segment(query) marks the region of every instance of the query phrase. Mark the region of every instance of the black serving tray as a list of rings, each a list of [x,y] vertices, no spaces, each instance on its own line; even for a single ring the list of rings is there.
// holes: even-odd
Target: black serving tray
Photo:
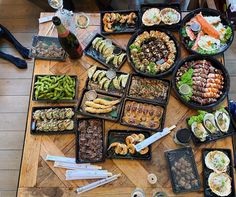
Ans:
[[[102,35],[97,33],[91,40],[88,44],[84,50],[84,53],[88,56],[92,58],[97,61],[103,65],[108,68],[111,68],[115,70],[119,70],[125,62],[127,58],[127,55],[124,57],[122,63],[117,67],[116,67],[111,63],[106,64],[105,60],[101,54],[97,51],[94,48],[93,50],[92,44],[93,40],[97,37],[102,37],[104,39],[108,39]],[[126,53],[125,49],[124,49],[118,45],[116,43],[112,42],[113,45],[121,49],[122,49],[123,54],[124,53]]]
[[[76,163],[94,163],[101,162],[105,161],[105,153],[106,155],[105,150],[106,150],[105,147],[105,133],[104,135],[105,129],[105,121],[101,119],[95,118],[79,118],[77,121],[78,125],[77,123],[76,136],[76,149],[75,147],[76,153]],[[80,121],[84,121],[82,120],[88,120],[86,121],[94,120],[98,120],[102,122],[102,130],[103,134],[102,132],[103,140],[103,149],[102,153],[103,151],[102,159],[100,160],[95,161],[87,160],[81,160],[79,157],[79,149],[80,145],[79,140],[80,137],[79,124]]]
[[[161,104],[163,104],[167,105],[169,101],[171,86],[171,81],[166,79],[157,79],[148,77],[144,77],[140,75],[136,74],[132,74],[130,77],[130,78],[127,90],[127,97],[129,98],[136,99],[140,99],[148,102],[149,101]],[[150,80],[157,80],[166,82],[168,84],[168,88],[167,95],[165,100],[161,99],[162,98],[151,99],[140,97],[131,96],[130,94],[129,94],[132,82],[133,77],[137,77],[144,78]]]
[[[154,103],[156,102],[144,101],[143,99],[141,100],[142,99],[137,99],[125,98],[123,104],[122,110],[120,118],[120,124],[123,125],[131,127],[133,127],[141,129],[148,130],[155,132],[160,132],[164,129],[164,125],[166,116],[166,105],[160,104]],[[122,121],[122,118],[124,114],[125,107],[126,101],[133,101],[145,104],[148,104],[162,107],[163,109],[163,116],[162,116],[160,125],[158,129],[154,129],[145,127],[141,125],[133,125],[126,123]]]
[[[231,23],[230,22],[225,16],[225,15],[218,10],[216,10],[208,8],[200,8],[192,11],[184,17],[182,21],[181,28],[179,28],[179,33],[181,41],[184,46],[190,53],[194,54],[198,54],[204,56],[215,56],[221,54],[227,50],[229,48],[233,41],[234,37],[234,30]],[[226,25],[230,27],[232,31],[232,35],[230,39],[227,42],[227,43],[226,47],[221,48],[221,49],[218,53],[212,54],[202,54],[198,52],[193,50],[189,47],[188,48],[187,41],[182,35],[181,31],[183,27],[184,27],[186,23],[190,21],[190,19],[191,19],[200,12],[202,12],[203,16],[205,15],[210,16],[220,16],[223,25]]]
[[[114,34],[120,34],[129,33],[133,33],[139,29],[139,12],[136,10],[117,10],[115,11],[101,11],[100,14],[100,28],[101,34],[105,35]],[[112,32],[106,32],[104,29],[103,18],[106,12],[107,13],[112,13],[127,14],[131,14],[129,13],[134,12],[136,15],[137,16],[135,20],[135,25],[133,26],[128,26],[127,24],[123,25],[125,24],[118,25],[116,26],[120,26],[120,30],[116,30]]]
[[[229,129],[227,133],[224,133],[220,131],[219,132],[215,134],[210,134],[212,133],[208,132],[209,136],[207,136],[205,141],[203,141],[203,142],[198,139],[194,134],[191,129],[191,126],[188,125],[188,121],[190,118],[190,117],[186,119],[187,123],[188,126],[191,132],[192,139],[195,145],[199,145],[207,143],[218,140],[224,138],[231,136],[236,134],[236,131],[234,126],[233,125],[231,118],[230,119],[230,124]]]
[[[191,192],[200,190],[200,179],[197,168],[193,153],[192,148],[190,147],[184,147],[186,148],[182,148],[168,151],[165,152],[165,156],[167,160],[169,168],[170,178],[171,176],[172,189],[174,193]],[[196,178],[198,181],[198,186],[197,186],[194,188],[189,189],[189,190],[177,187],[174,173],[172,173],[171,168],[174,164],[174,162],[184,156],[191,164],[192,169],[193,167],[194,174]]]
[[[109,88],[108,91],[102,90],[104,89],[96,88],[98,89],[92,88],[91,88],[89,84],[91,80],[88,78],[87,77],[85,88],[87,88],[89,90],[96,90],[96,92],[101,93],[112,95],[119,96],[124,96],[126,92],[126,90],[128,86],[130,78],[130,74],[128,73],[121,72],[117,71],[114,71],[119,75],[123,74],[127,75],[127,74],[129,75],[128,80],[126,84],[126,87],[121,89],[120,91],[118,90]],[[97,70],[101,70],[108,71],[108,70],[101,67],[97,67],[96,71]]]
[[[173,73],[172,82],[172,86],[175,93],[177,97],[181,102],[187,106],[192,109],[201,110],[214,110],[214,108],[220,104],[227,96],[230,88],[230,77],[228,72],[225,66],[216,59],[215,58],[199,55],[191,55],[181,60],[176,67]],[[176,83],[176,75],[179,68],[183,66],[185,62],[197,61],[198,60],[206,60],[211,62],[214,67],[221,70],[223,74],[224,78],[224,87],[222,90],[222,95],[218,98],[217,102],[206,105],[201,105],[198,103],[193,101],[189,101],[189,102],[182,98],[182,97],[178,90]]]
[[[32,108],[31,121],[30,133],[33,135],[49,135],[66,134],[74,134],[77,129],[77,126],[75,118],[76,118],[76,110],[74,106],[44,106],[40,107],[34,107]],[[72,119],[74,122],[74,129],[70,130],[60,131],[37,131],[37,130],[33,128],[35,123],[34,124],[33,113],[37,110],[49,109],[51,108],[53,109],[58,108],[72,108],[75,114],[74,115],[72,118]]]
[[[160,28],[167,29],[172,31],[176,31],[180,28],[182,19],[182,17],[180,5],[179,3],[149,3],[145,3],[140,5],[140,24],[141,28],[149,29],[150,28]],[[165,8],[172,8],[176,10],[176,11],[180,13],[180,21],[177,23],[172,25],[168,25],[164,24],[161,20],[160,24],[151,26],[147,26],[142,23],[142,17],[145,11],[151,8],[156,8],[160,9],[160,11]]]
[[[57,75],[35,75],[33,84],[32,99],[33,101],[40,102],[55,103],[73,103],[77,101],[78,95],[78,86],[79,84],[77,75],[69,75],[70,77],[75,78],[75,95],[73,100],[58,100],[42,99],[36,99],[35,96],[35,90],[34,85],[37,81],[37,77],[40,76],[59,76]]]
[[[130,135],[135,133],[136,134],[141,134],[145,135],[145,139],[149,137],[150,137],[151,134],[147,131],[128,130],[110,130],[108,131],[107,140],[107,149],[106,157],[110,159],[122,159],[141,160],[151,160],[152,155],[151,150],[151,145],[147,147],[149,147],[149,151],[147,154],[143,155],[136,153],[133,155],[129,154],[129,153],[126,155],[117,155],[112,149],[108,150],[110,144],[114,142],[118,142],[126,144],[125,143],[125,138]]]
[[[57,37],[54,37],[42,36],[37,35],[33,37],[32,43],[32,47],[36,47],[37,43],[40,41],[41,41],[50,45],[50,43],[55,43],[57,46],[61,48],[61,45]],[[41,56],[37,56],[39,55],[34,56],[31,54],[29,55],[36,59],[47,60],[64,61],[65,61],[66,56],[66,52],[64,50],[64,55],[60,57],[53,57]]]
[[[82,95],[79,102],[78,108],[78,112],[83,115],[96,118],[104,119],[117,122],[119,120],[122,108],[123,102],[123,97],[120,97],[108,94],[97,93],[98,95],[105,96],[117,99],[120,99],[121,101],[118,108],[118,113],[117,111],[118,116],[116,118],[108,117],[107,118],[106,114],[94,114],[86,112],[81,109],[81,106],[83,102],[85,94],[88,90],[89,89],[84,89],[82,93]]]
[[[230,195],[227,196],[230,197],[235,197],[236,193],[235,194],[234,179],[233,162],[232,158],[231,151],[230,149],[212,148],[206,148],[202,149],[202,158],[203,174],[203,178],[204,196],[207,197],[218,197],[218,195],[214,194],[211,190],[208,184],[208,178],[210,174],[211,173],[214,171],[208,168],[207,167],[205,163],[205,158],[208,153],[212,151],[220,151],[226,154],[230,160],[230,163],[226,172],[232,179],[231,184],[232,182],[232,191]]]
[[[133,34],[131,38],[129,40],[127,45],[126,50],[128,61],[131,66],[135,72],[141,75],[149,77],[158,78],[166,77],[167,75],[171,74],[178,62],[180,57],[181,52],[179,43],[178,42],[174,35],[170,32],[165,30],[154,28],[146,30],[144,29],[140,30]],[[170,39],[174,41],[176,48],[176,54],[175,63],[167,70],[163,72],[159,73],[155,75],[154,75],[144,72],[141,71],[136,68],[134,63],[131,58],[130,48],[129,50],[130,45],[134,42],[137,36],[141,34],[145,31],[151,32],[149,31],[154,30],[155,30],[166,33],[170,38]]]

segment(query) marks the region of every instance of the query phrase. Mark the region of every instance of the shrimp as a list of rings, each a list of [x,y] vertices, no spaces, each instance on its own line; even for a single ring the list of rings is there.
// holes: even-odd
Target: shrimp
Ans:
[[[140,142],[144,140],[145,138],[146,137],[142,134],[138,134],[139,138],[138,142],[139,141]]]
[[[216,93],[212,92],[205,92],[207,93],[203,93],[203,97],[208,98],[216,98],[220,97],[220,95]]]
[[[219,74],[209,73],[208,76],[208,78],[218,79],[222,80],[225,78],[223,76]]]
[[[128,147],[130,155],[131,154],[135,154],[136,150],[134,144],[129,144]]]
[[[223,89],[223,86],[219,84],[211,83],[207,83],[206,86],[208,88],[212,88]]]
[[[135,139],[131,136],[127,136],[125,140],[126,144],[129,145],[134,143],[135,141]]]
[[[222,85],[223,83],[223,81],[219,79],[215,78],[217,79],[210,78],[208,80],[207,78],[207,83],[211,83],[218,84]]]

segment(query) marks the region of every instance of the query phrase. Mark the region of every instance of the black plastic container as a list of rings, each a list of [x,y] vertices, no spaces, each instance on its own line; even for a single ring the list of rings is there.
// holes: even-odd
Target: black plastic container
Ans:
[[[77,129],[76,118],[76,110],[74,106],[47,106],[43,107],[34,107],[32,108],[31,121],[31,126],[30,133],[33,135],[49,135],[66,134],[74,134]],[[33,115],[33,113],[37,110],[50,109],[50,108],[54,109],[57,108],[61,109],[62,108],[72,108],[74,113],[75,113],[73,117],[72,116],[72,120],[74,121],[74,129],[70,130],[60,131],[37,131],[36,128],[36,122],[34,122]]]
[[[171,180],[173,192],[175,193],[190,192],[195,191],[199,191],[200,189],[200,178],[197,169],[194,157],[193,152],[191,147],[184,147],[186,148],[182,148],[168,151],[165,152],[165,156],[167,160],[168,163]],[[193,171],[194,176],[197,181],[197,185],[190,189],[181,188],[178,184],[176,178],[176,176],[174,172],[172,172],[172,167],[174,167],[175,163],[178,160],[183,157],[190,163]]]
[[[134,74],[133,73],[130,77],[130,78],[127,90],[127,97],[133,99],[139,99],[149,102],[149,101],[161,104],[163,104],[167,105],[169,101],[171,86],[171,81],[166,79],[157,79],[148,77],[144,77],[140,75]],[[136,97],[132,96],[129,94],[132,82],[133,77],[138,77],[150,80],[164,81],[165,82],[168,84],[168,89],[166,99],[159,98],[155,99],[151,99],[140,97]]]
[[[117,122],[119,120],[122,108],[123,102],[123,97],[118,97],[113,95],[98,93],[97,92],[98,96],[99,99],[99,95],[104,96],[105,96],[116,99],[120,99],[121,101],[118,105],[117,113],[117,117],[116,118],[108,117],[107,118],[106,114],[95,114],[94,112],[94,114],[86,112],[82,110],[82,106],[84,99],[85,93],[89,90],[85,89],[84,89],[82,93],[81,99],[80,99],[78,107],[78,112],[83,115],[92,117],[97,118],[104,119]]]
[[[113,34],[117,34],[132,33],[136,32],[139,28],[139,12],[136,10],[117,10],[115,11],[101,11],[100,14],[100,28],[101,34],[106,35]],[[133,26],[128,26],[127,24],[123,25],[125,24],[118,25],[120,26],[120,30],[116,30],[112,32],[106,32],[104,29],[104,27],[103,18],[106,13],[116,13],[123,14],[127,15],[131,13],[132,12],[134,12],[136,15],[137,16],[135,20],[135,25]]]
[[[112,62],[107,64],[103,56],[97,51],[92,47],[92,43],[95,38],[98,37],[102,37],[104,39],[108,39],[102,35],[97,33],[91,40],[88,44],[84,50],[84,53],[88,56],[92,58],[97,61],[103,65],[108,68],[111,68],[115,70],[119,70],[125,62],[127,58],[126,55],[123,59],[123,60],[120,65],[117,66],[119,67],[115,67]],[[125,49],[124,49],[116,44],[117,43],[112,42],[113,45],[122,50],[122,53],[126,53]]]
[[[33,37],[32,46],[32,47],[36,47],[37,43],[40,41],[49,45],[51,45],[51,43],[55,43],[57,47],[58,47],[62,48],[59,41],[57,37],[54,37],[42,36],[37,35]],[[64,55],[59,57],[55,57],[39,56],[40,55],[33,56],[33,54],[31,54],[29,55],[36,59],[47,60],[64,61],[65,61],[66,56],[66,52],[64,50]]]
[[[126,50],[128,61],[131,66],[135,72],[141,75],[149,77],[157,78],[164,77],[172,73],[172,72],[177,64],[178,61],[180,57],[181,52],[180,50],[180,46],[177,40],[173,34],[172,34],[168,31],[160,29],[154,28],[155,29],[141,30],[140,30],[133,34],[129,41],[128,42]],[[153,30],[163,32],[167,34],[170,38],[170,40],[173,40],[175,44],[176,48],[176,55],[175,60],[172,66],[167,70],[163,72],[159,73],[155,75],[150,74],[145,72],[143,72],[136,68],[134,63],[132,59],[131,60],[131,56],[130,49],[129,48],[131,44],[135,41],[136,37],[141,34],[145,31],[151,32],[149,31]]]
[[[89,90],[94,90],[99,93],[103,93],[111,95],[120,96],[124,96],[124,95],[126,92],[126,90],[128,86],[130,78],[130,74],[128,73],[121,72],[117,71],[115,71],[117,75],[125,74],[126,75],[128,74],[129,75],[128,78],[126,85],[126,87],[125,88],[121,87],[123,88],[119,91],[115,89],[115,90],[108,89],[108,91],[103,90],[105,89],[101,89],[97,88],[99,89],[91,88],[89,85],[89,81],[93,81],[91,79],[87,78],[85,88]],[[101,67],[97,67],[96,71],[97,70],[101,70],[108,71],[108,70]]]
[[[190,53],[197,54],[204,56],[213,56],[221,54],[227,50],[229,48],[233,41],[234,37],[234,31],[232,26],[228,19],[218,10],[216,10],[208,8],[200,8],[192,11],[183,18],[180,30],[179,31],[179,36],[180,34],[181,41],[184,46]],[[227,41],[226,45],[227,46],[223,48],[222,47],[220,51],[214,54],[202,54],[198,52],[193,50],[189,47],[188,48],[187,42],[182,35],[181,31],[182,29],[185,25],[188,22],[196,15],[201,12],[203,16],[220,16],[222,24],[230,27],[232,31],[232,35],[230,39]]]
[[[101,162],[105,161],[105,133],[104,135],[105,129],[105,124],[104,120],[96,118],[80,118],[76,121],[78,121],[77,127],[78,129],[76,131],[76,149],[75,147],[76,153],[76,163],[94,163]],[[79,127],[80,121],[85,121],[83,120],[89,121],[93,120],[97,120],[101,121],[102,127],[102,132],[103,140],[102,138],[103,143],[102,158],[103,159],[95,161],[91,160],[81,160],[80,157],[80,153],[79,149],[80,145],[79,138],[80,140],[80,134]]]
[[[162,104],[158,104],[153,102],[147,101],[145,101],[138,99],[125,98],[123,104],[123,106],[120,118],[120,124],[131,127],[140,128],[138,129],[143,129],[155,132],[160,132],[164,129],[164,125],[166,116],[166,106]],[[163,108],[163,112],[162,117],[160,121],[160,125],[159,128],[156,129],[145,127],[141,125],[134,125],[126,123],[122,121],[122,118],[124,114],[125,107],[126,101],[132,101],[140,103],[153,105],[162,107]]]
[[[208,153],[212,151],[220,151],[226,154],[230,160],[230,163],[227,169],[227,171],[226,173],[231,177],[231,181],[232,191],[230,195],[227,196],[230,197],[235,197],[236,193],[235,192],[234,179],[233,162],[232,158],[231,151],[230,149],[223,149],[219,148],[213,149],[209,148],[206,148],[202,149],[202,158],[203,174],[203,178],[204,196],[207,197],[218,197],[218,195],[214,194],[211,190],[208,184],[208,179],[209,175],[214,171],[208,168],[207,167],[205,163],[205,158]]]
[[[232,120],[230,120],[230,125],[227,133],[224,133],[220,131],[215,134],[210,134],[212,133],[208,132],[209,135],[207,136],[205,141],[203,141],[203,142],[198,139],[194,134],[191,129],[191,126],[188,125],[188,121],[190,118],[190,117],[186,119],[187,123],[188,126],[191,132],[192,139],[195,145],[199,145],[207,143],[218,140],[224,138],[231,136],[236,134],[236,130],[232,123]]]
[[[140,5],[140,27],[143,28],[149,29],[150,28],[161,28],[170,30],[175,31],[176,31],[180,28],[182,19],[180,4],[178,3],[145,3]],[[151,26],[147,26],[142,23],[142,17],[145,11],[151,8],[156,8],[160,9],[160,11],[165,8],[170,8],[174,9],[178,12],[180,13],[180,21],[178,23],[170,25],[164,24],[161,20],[160,24]]]
[[[192,109],[203,110],[214,110],[214,108],[220,104],[227,96],[229,91],[230,85],[230,77],[228,72],[224,65],[217,60],[211,57],[204,57],[200,55],[191,55],[181,60],[176,67],[173,73],[172,84],[173,89],[176,95],[181,102],[187,106]],[[213,103],[205,105],[200,105],[199,103],[192,101],[187,101],[183,98],[182,97],[178,90],[176,83],[176,75],[179,68],[182,67],[185,62],[197,61],[198,60],[206,60],[212,63],[213,66],[217,69],[221,70],[224,78],[224,86],[222,90],[222,94],[215,103]]]
[[[42,99],[36,99],[35,96],[35,90],[34,85],[37,81],[37,77],[40,76],[60,76],[58,75],[35,75],[34,78],[33,87],[32,96],[32,100],[38,102],[56,103],[73,103],[77,101],[78,99],[77,100],[78,96],[78,87],[79,83],[78,80],[77,75],[68,75],[71,77],[75,79],[75,94],[74,99],[70,100],[58,100]]]
[[[110,159],[122,159],[141,160],[151,160],[151,146],[147,146],[149,147],[149,150],[147,154],[142,155],[138,153],[136,153],[132,155],[129,153],[126,155],[121,155],[115,154],[114,150],[110,149],[109,151],[108,149],[110,144],[114,142],[118,142],[126,144],[125,143],[125,138],[130,135],[133,134],[143,134],[145,137],[145,139],[149,137],[150,137],[151,134],[147,131],[128,130],[110,130],[108,131],[107,140],[107,149],[106,157]]]

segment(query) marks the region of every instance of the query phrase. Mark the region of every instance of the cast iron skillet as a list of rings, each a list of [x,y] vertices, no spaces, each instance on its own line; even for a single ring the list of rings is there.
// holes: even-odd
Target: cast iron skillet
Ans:
[[[182,21],[181,27],[179,31],[180,38],[182,43],[187,50],[191,53],[196,54],[200,54],[206,56],[213,56],[221,54],[227,50],[229,48],[233,41],[234,37],[234,31],[232,26],[228,19],[219,11],[217,10],[206,8],[200,8],[191,12],[184,17]],[[188,22],[196,15],[201,12],[202,12],[202,15],[205,16],[220,16],[222,24],[230,27],[232,31],[232,34],[230,40],[229,38],[225,46],[220,48],[219,52],[212,54],[202,54],[198,52],[193,50],[189,47],[188,47],[186,38],[183,37],[181,31],[182,29],[185,25]]]
[[[203,57],[200,55],[191,55],[180,61],[179,62],[175,69],[173,73],[172,83],[173,89],[176,95],[181,102],[187,106],[192,109],[203,110],[214,110],[214,108],[222,102],[228,94],[230,86],[230,79],[229,74],[224,65],[214,58],[210,57]],[[224,86],[222,90],[222,94],[215,103],[208,104],[206,105],[202,105],[196,102],[192,101],[187,101],[184,99],[182,97],[178,90],[176,83],[176,75],[179,68],[186,62],[201,60],[202,60],[204,59],[211,62],[214,67],[221,70],[223,74],[224,80]]]
[[[133,34],[129,41],[127,45],[126,51],[127,55],[127,58],[129,63],[136,73],[138,73],[138,74],[150,77],[156,77],[154,78],[164,77],[171,73],[176,65],[178,60],[180,56],[180,47],[178,42],[174,35],[172,34],[168,31],[163,30],[155,28],[156,29],[147,30],[140,30]],[[151,30],[163,32],[167,34],[170,38],[170,39],[174,41],[176,48],[176,57],[174,61],[174,63],[169,69],[164,72],[154,75],[141,71],[135,67],[135,65],[131,58],[131,55],[129,47],[134,41],[138,35],[142,34],[145,31],[146,31],[150,32]]]

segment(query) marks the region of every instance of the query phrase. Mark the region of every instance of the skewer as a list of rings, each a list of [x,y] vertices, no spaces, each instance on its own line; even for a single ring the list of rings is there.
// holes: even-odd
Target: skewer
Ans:
[[[61,156],[57,156],[47,155],[46,157],[46,161],[53,161],[62,162],[76,164],[75,159],[76,158],[72,158]],[[87,163],[88,165],[90,164],[88,163]]]
[[[84,164],[76,164],[63,162],[55,161],[54,166],[55,167],[63,168],[73,170],[77,169],[92,170],[99,170],[103,168],[101,166],[86,164],[88,163]]]
[[[54,29],[54,24],[52,23],[49,28],[47,32],[46,33],[46,37],[48,35],[50,31]],[[50,35],[51,35],[51,34],[50,33]]]
[[[97,181],[82,187],[76,189],[76,191],[79,195],[80,194],[84,192],[88,191],[103,185],[113,181],[117,179],[121,176],[119,173],[118,175],[114,175],[108,178]]]

